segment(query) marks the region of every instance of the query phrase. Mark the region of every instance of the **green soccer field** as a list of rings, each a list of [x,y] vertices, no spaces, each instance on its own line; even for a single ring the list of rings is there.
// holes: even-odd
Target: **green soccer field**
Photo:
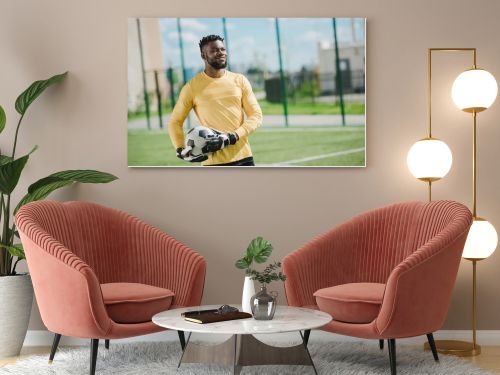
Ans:
[[[255,162],[259,166],[365,166],[365,131],[364,126],[351,126],[341,127],[337,126],[321,127],[305,127],[275,128],[260,128],[250,136],[250,142]],[[191,163],[183,161],[177,158],[167,132],[158,130],[128,130],[128,166],[179,166],[188,167],[200,165],[199,163]]]

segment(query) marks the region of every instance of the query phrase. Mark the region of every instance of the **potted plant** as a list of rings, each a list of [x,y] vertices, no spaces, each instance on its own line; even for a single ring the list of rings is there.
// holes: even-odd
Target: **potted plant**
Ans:
[[[252,240],[248,246],[244,257],[236,261],[235,266],[240,269],[245,269],[245,279],[242,298],[242,311],[254,313],[254,317],[258,315],[255,310],[255,298],[263,296],[265,294],[267,295],[266,285],[272,281],[277,280],[285,281],[286,277],[281,271],[277,272],[281,265],[280,261],[268,265],[262,272],[260,272],[252,268],[253,262],[261,264],[266,262],[272,253],[273,247],[271,243],[261,237],[257,237]],[[255,295],[255,290],[253,280],[258,280],[261,284],[261,291]],[[275,314],[273,308],[273,313],[269,319]],[[275,295],[274,298],[274,307],[275,309]]]
[[[235,262],[235,266],[240,269],[245,269],[245,278],[242,296],[242,310],[245,312],[251,313],[250,300],[255,293],[255,289],[251,274],[251,267],[254,261],[257,263],[264,263],[268,258],[272,252],[273,248],[270,242],[260,237],[252,239],[246,250],[245,256]]]
[[[16,158],[16,148],[21,124],[28,108],[48,87],[65,79],[67,72],[47,79],[34,82],[24,92],[20,94],[15,103],[15,108],[20,116],[16,129],[11,153],[6,153],[4,148],[0,156],[0,221],[1,225],[0,240],[0,317],[0,358],[19,355],[27,330],[30,315],[33,296],[33,290],[29,274],[20,274],[16,272],[16,265],[25,258],[23,248],[19,241],[19,236],[12,217],[21,206],[30,202],[44,199],[53,191],[76,182],[89,183],[107,183],[117,179],[113,175],[93,170],[69,170],[57,172],[39,180],[29,186],[28,191],[16,205],[11,200],[11,196],[31,155],[37,149],[36,145],[29,153]],[[0,105],[0,133],[6,128],[6,115],[4,110]]]

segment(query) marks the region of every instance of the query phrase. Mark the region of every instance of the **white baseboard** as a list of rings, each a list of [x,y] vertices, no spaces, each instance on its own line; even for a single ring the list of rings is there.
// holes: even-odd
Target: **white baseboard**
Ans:
[[[52,345],[53,335],[51,332],[44,330],[28,330],[23,346],[48,346]],[[112,340],[113,342],[124,343],[151,341],[177,341],[178,337],[175,331],[169,331],[117,340]],[[338,341],[347,342],[364,341],[376,344],[375,340],[366,340],[334,334],[318,330],[311,331],[310,341]],[[472,341],[472,334],[470,330],[441,330],[434,333],[435,340],[457,340]],[[481,345],[500,345],[500,330],[481,330],[477,332],[477,342]],[[300,340],[300,336],[295,332],[287,333],[268,335],[257,335],[263,342],[291,342]],[[64,346],[71,346],[88,345],[88,339],[80,339],[68,337],[62,337],[60,344]],[[204,341],[223,341],[230,335],[208,335],[196,334],[193,339]],[[425,336],[415,337],[416,338],[401,339],[401,344],[422,344],[427,341]]]

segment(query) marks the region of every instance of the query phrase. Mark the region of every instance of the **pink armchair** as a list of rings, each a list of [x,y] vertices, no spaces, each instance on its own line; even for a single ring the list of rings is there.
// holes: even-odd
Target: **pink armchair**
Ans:
[[[449,201],[437,201],[429,203],[407,202],[393,205],[363,213],[325,233],[284,258],[283,269],[287,277],[285,288],[288,304],[292,306],[315,308],[330,313],[334,320],[320,329],[330,332],[367,339],[379,339],[382,350],[384,339],[388,339],[391,373],[396,375],[396,362],[395,339],[426,334],[436,362],[438,358],[432,333],[440,328],[445,320],[463,249],[472,219],[470,211],[461,204]],[[306,331],[306,342],[310,333]]]
[[[53,360],[61,335],[91,339],[91,351],[90,374],[94,374],[99,339],[105,339],[105,348],[109,349],[109,340],[147,334],[164,330],[151,321],[152,315],[170,308],[199,305],[202,297],[206,267],[205,258],[159,230],[123,212],[91,203],[73,202],[38,201],[23,206],[16,215],[16,223],[24,247],[37,301],[43,322],[55,335],[49,361]],[[185,345],[183,332],[178,332],[181,346]]]

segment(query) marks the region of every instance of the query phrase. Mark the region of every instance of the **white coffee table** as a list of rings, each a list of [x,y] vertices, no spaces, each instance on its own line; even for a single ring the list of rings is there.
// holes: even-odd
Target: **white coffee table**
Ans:
[[[178,366],[184,363],[215,363],[232,366],[234,374],[239,374],[242,366],[263,365],[310,365],[317,375],[316,369],[307,348],[308,337],[311,329],[318,328],[330,322],[332,318],[329,314],[315,310],[310,309],[282,306],[278,306],[273,320],[264,321],[251,318],[206,324],[199,324],[185,321],[181,315],[182,312],[210,309],[216,309],[220,306],[213,305],[169,310],[155,315],[152,319],[154,323],[160,326],[178,331],[183,351]],[[290,332],[298,331],[302,339],[302,344],[289,347],[277,347],[266,344],[255,338],[253,334],[266,334]],[[197,344],[189,341],[192,332],[211,334],[232,334],[228,340],[220,344]],[[183,343],[183,332],[189,332],[187,343]]]

